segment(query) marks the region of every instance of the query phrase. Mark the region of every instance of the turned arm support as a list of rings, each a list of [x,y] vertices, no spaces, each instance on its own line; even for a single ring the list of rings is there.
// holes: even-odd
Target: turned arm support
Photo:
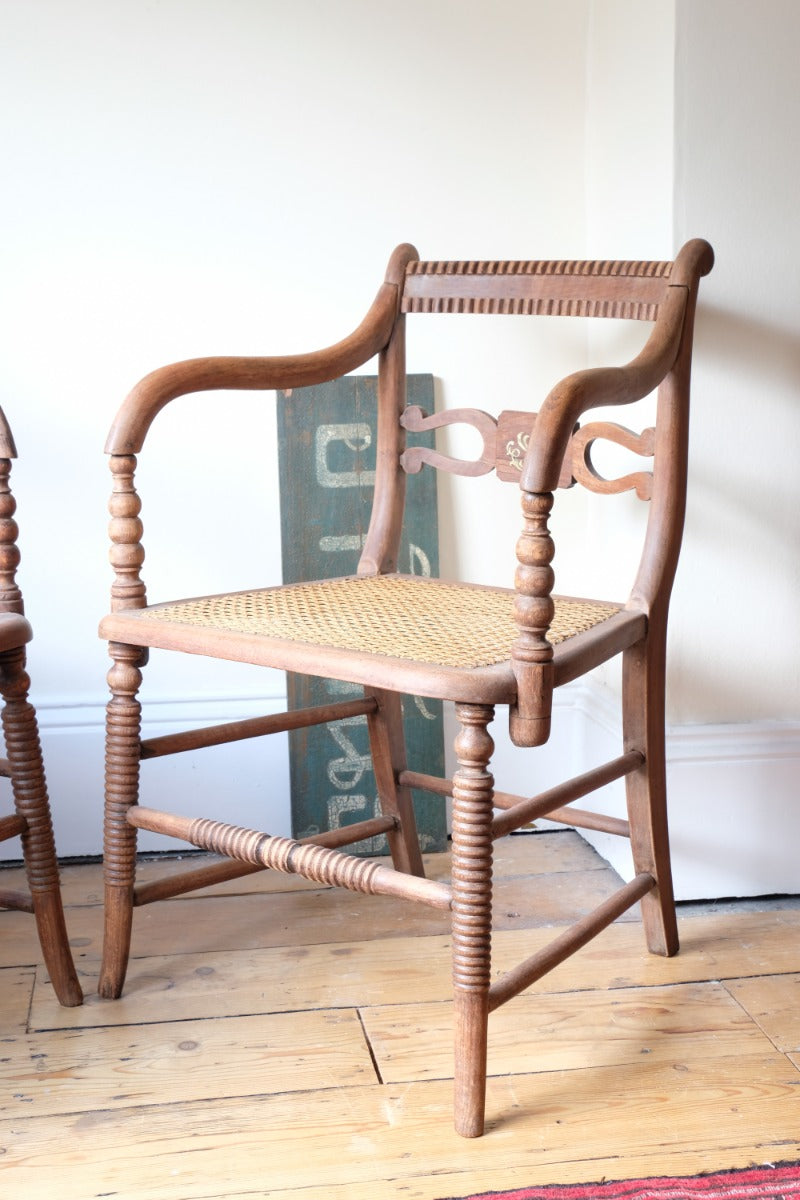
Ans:
[[[106,452],[111,455],[130,455],[140,452],[152,421],[169,402],[180,396],[196,392],[221,389],[244,390],[274,390],[308,386],[341,377],[366,362],[387,345],[398,315],[400,296],[406,263],[417,255],[410,245],[400,245],[390,259],[385,280],[365,318],[352,334],[328,348],[303,354],[265,357],[215,357],[191,359],[158,369],[142,379],[125,400],[115,419],[106,444]]]
[[[10,487],[9,479],[12,459],[18,457],[12,433],[4,413],[0,408],[0,612],[23,613],[24,609],[21,592],[16,582],[16,572],[20,559],[20,553],[17,545],[18,529],[15,517],[16,503]]]

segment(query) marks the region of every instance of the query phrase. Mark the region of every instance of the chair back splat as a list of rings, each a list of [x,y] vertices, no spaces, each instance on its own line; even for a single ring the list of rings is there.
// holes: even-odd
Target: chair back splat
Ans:
[[[692,334],[699,281],[714,265],[710,245],[694,239],[671,261],[422,261],[410,244],[396,248],[374,303],[354,333],[329,349],[288,357],[195,359],[156,370],[136,387],[120,409],[107,443],[114,483],[111,504],[112,609],[100,625],[112,658],[107,734],[105,903],[106,925],[100,992],[112,999],[124,988],[134,906],[261,869],[285,871],[366,894],[382,894],[447,910],[451,919],[455,1040],[455,1126],[463,1136],[480,1136],[484,1127],[489,1013],[522,991],[639,901],[649,950],[670,956],[678,947],[669,858],[664,759],[665,627],[684,521]],[[215,389],[290,389],[317,384],[356,369],[378,354],[378,424],[374,503],[355,575],[275,587],[255,578],[251,590],[149,604],[141,571],[144,555],[135,471],[150,425],[162,408],[178,395]],[[197,815],[188,819],[139,803],[139,766],[147,758],[352,717],[366,717],[378,793],[377,817],[299,841]],[[577,370],[560,381],[533,411],[486,412],[466,407],[428,414],[405,402],[405,321],[459,314],[596,317],[649,323],[644,349],[626,365]],[[491,967],[492,844],[495,839],[540,817],[630,838],[634,878],[546,948],[495,979]],[[483,585],[410,576],[397,571],[407,474],[432,468],[472,478],[491,471],[520,490],[517,554],[504,579]],[[218,657],[358,684],[363,697],[142,741],[139,686],[150,649]],[[494,747],[489,728],[498,704],[507,710],[512,742],[523,750],[544,744],[550,735],[553,690],[620,654],[623,662],[622,743],[618,756],[530,798],[497,789],[490,768]],[[552,513],[556,491],[577,484],[603,495],[632,491],[650,506],[641,559],[627,599],[615,603],[554,594]],[[401,709],[403,693],[454,702],[458,725],[453,778],[433,777],[406,760]],[[453,799],[452,870],[449,885],[426,880],[414,823],[412,787]],[[142,888],[135,884],[136,832],[142,827],[224,855],[224,860]],[[407,434],[460,424],[476,429],[482,449],[473,460],[407,443]],[[637,433],[591,411],[630,404],[657,390],[655,426]],[[594,464],[594,446],[609,441],[653,463],[616,479],[605,479]],[[593,813],[574,804],[612,781],[626,779],[627,819]],[[346,845],[386,834],[393,865],[371,862],[345,851]]]

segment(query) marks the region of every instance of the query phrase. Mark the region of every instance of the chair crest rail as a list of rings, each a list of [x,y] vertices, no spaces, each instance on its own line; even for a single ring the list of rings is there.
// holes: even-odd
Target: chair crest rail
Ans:
[[[655,319],[667,288],[672,267],[671,262],[597,261],[477,261],[457,262],[416,260],[407,264],[401,311],[408,313],[469,313],[609,317],[651,321]]]

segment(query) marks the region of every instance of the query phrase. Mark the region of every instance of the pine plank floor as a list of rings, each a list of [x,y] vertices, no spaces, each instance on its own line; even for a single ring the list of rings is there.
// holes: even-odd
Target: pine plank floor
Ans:
[[[133,955],[124,998],[114,1003],[96,998],[102,919],[100,867],[80,864],[62,871],[69,931],[87,999],[82,1009],[59,1009],[42,967],[30,916],[0,912],[0,1196],[70,1200],[245,1200],[430,1200],[526,1185],[717,1169],[800,1157],[800,908],[792,904],[691,906],[681,920],[682,952],[670,961],[647,955],[636,910],[491,1018],[487,1134],[474,1142],[455,1137],[451,1125],[452,1062],[448,938],[443,915],[265,873],[136,911]],[[614,889],[618,878],[579,836],[568,831],[514,837],[497,844],[496,957],[499,969],[532,952]],[[430,876],[446,878],[450,862],[442,854],[426,860]],[[156,878],[175,864],[143,862],[139,877]],[[18,885],[22,872],[12,867],[1,872],[5,886]]]

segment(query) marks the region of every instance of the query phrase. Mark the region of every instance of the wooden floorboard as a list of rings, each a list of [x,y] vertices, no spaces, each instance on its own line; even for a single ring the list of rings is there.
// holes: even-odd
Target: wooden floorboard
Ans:
[[[743,1156],[772,1158],[798,1152],[797,1072],[775,1052],[761,1057],[714,1058],[670,1064],[645,1062],[634,1072],[629,1066],[492,1078],[488,1098],[489,1129],[485,1138],[467,1142],[450,1131],[451,1088],[448,1081],[318,1090],[307,1093],[190,1103],[176,1102],[119,1110],[100,1108],[53,1117],[0,1120],[0,1143],[5,1149],[3,1175],[11,1195],[33,1195],[41,1177],[57,1178],[59,1200],[84,1200],[91,1195],[192,1198],[237,1191],[318,1188],[322,1198],[331,1185],[371,1184],[375,1195],[391,1195],[391,1181],[414,1179],[430,1198],[442,1195],[437,1177],[442,1172],[461,1175],[462,1196],[473,1187],[471,1171],[498,1172],[493,1187],[512,1163],[527,1170],[527,1184],[561,1179],[569,1162],[582,1171],[591,1162],[591,1177],[627,1174],[627,1158],[647,1156],[663,1170],[679,1169],[686,1147],[707,1169]]]
[[[101,924],[99,867],[85,864],[63,872],[68,924],[87,1000],[80,1009],[60,1009],[47,979],[29,915],[0,912],[0,1195],[86,1200],[232,1200],[251,1196],[283,1200],[429,1200],[526,1185],[717,1169],[800,1157],[800,909],[770,906],[745,912],[720,906],[680,919],[682,952],[672,960],[647,955],[636,916],[617,924],[491,1018],[487,1136],[470,1143],[452,1133],[449,939],[436,914],[313,887],[291,878],[262,874],[226,884],[219,893],[172,900],[136,911],[133,958],[124,997],[113,1003],[95,996]],[[615,887],[613,873],[576,834],[565,832],[507,839],[498,846],[496,968],[499,972],[540,947]],[[430,857],[431,876],[446,878],[447,856]],[[143,863],[141,876],[157,879],[169,864]]]
[[[677,1054],[696,1060],[713,1044],[714,1056],[768,1053],[773,1048],[768,1038],[752,1022],[720,984],[706,983],[647,989],[618,989],[611,998],[607,992],[577,992],[523,997],[492,1014],[489,1071],[499,1076],[554,1070],[581,1070],[590,1067],[636,1064],[644,1057],[671,1063]],[[395,1005],[370,1009],[364,1014],[364,1023],[382,1079],[388,1083],[453,1077],[450,1003]],[[533,1031],[527,1042],[520,1037],[521,1028]]]
[[[367,897],[334,889],[311,889],[301,886],[264,895],[261,889],[251,894],[227,895],[224,905],[214,897],[187,897],[162,903],[179,905],[173,916],[181,925],[180,945],[184,953],[255,949],[274,946],[351,942],[354,930],[369,922],[369,938],[404,938],[412,921],[417,936],[448,933],[449,915],[437,909],[422,909],[386,896]],[[495,891],[494,926],[499,930],[549,926],[560,922],[565,904],[573,903],[575,917],[582,916],[612,891],[616,881],[612,871],[605,869],[585,873],[573,871],[547,876],[500,878]],[[133,957],[148,957],[173,952],[176,941],[173,921],[163,919],[163,905],[146,905],[136,911],[132,943]],[[99,905],[82,905],[70,909],[70,934],[82,961],[100,961],[102,927]],[[0,967],[18,964],[23,957],[38,954],[29,936],[29,919],[25,913],[9,914],[4,938],[0,945]],[[626,914],[623,920],[635,921],[635,914]],[[581,892],[576,905],[576,884]]]
[[[759,976],[727,982],[727,987],[731,994],[771,1040],[780,1051],[800,1053],[800,973],[771,976]]]

